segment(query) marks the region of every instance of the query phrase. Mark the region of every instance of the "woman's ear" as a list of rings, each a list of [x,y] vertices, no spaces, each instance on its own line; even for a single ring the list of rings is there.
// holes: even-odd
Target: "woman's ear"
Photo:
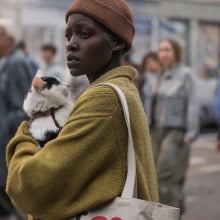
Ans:
[[[107,32],[109,37],[110,37],[111,45],[112,52],[124,51],[126,47],[126,43],[122,41],[119,37],[114,34],[110,32]]]
[[[121,51],[125,49],[126,45],[125,43],[118,43],[118,42],[114,44],[112,48],[113,53],[114,52]]]

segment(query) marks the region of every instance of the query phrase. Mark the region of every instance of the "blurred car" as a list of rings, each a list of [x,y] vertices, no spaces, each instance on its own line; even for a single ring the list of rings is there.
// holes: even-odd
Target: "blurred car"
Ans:
[[[199,110],[200,124],[200,128],[212,127],[216,126],[215,114],[214,107],[214,100],[216,89],[217,84],[217,80],[216,78],[206,79],[201,78],[197,78],[197,92],[199,103]]]

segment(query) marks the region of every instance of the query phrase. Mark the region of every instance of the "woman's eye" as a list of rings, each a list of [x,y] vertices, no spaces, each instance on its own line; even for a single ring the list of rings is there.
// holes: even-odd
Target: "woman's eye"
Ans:
[[[71,35],[70,33],[65,33],[65,37],[67,41],[70,41],[72,36]]]
[[[89,32],[85,31],[81,31],[80,33],[80,37],[84,39],[88,38],[90,36]]]

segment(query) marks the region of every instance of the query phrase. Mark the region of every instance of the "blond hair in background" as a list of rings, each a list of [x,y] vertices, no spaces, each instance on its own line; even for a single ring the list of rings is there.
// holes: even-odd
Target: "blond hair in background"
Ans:
[[[10,38],[13,42],[14,40],[14,43],[18,42],[19,38],[20,40],[20,35],[18,29],[13,21],[9,19],[5,18],[0,18],[0,29],[3,29],[8,38]]]

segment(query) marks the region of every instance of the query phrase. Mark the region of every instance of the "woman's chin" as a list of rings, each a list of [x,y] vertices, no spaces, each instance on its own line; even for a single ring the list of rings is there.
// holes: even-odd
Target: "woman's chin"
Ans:
[[[71,76],[75,77],[84,75],[86,74],[81,71],[77,69],[71,68],[69,68],[69,69]]]

